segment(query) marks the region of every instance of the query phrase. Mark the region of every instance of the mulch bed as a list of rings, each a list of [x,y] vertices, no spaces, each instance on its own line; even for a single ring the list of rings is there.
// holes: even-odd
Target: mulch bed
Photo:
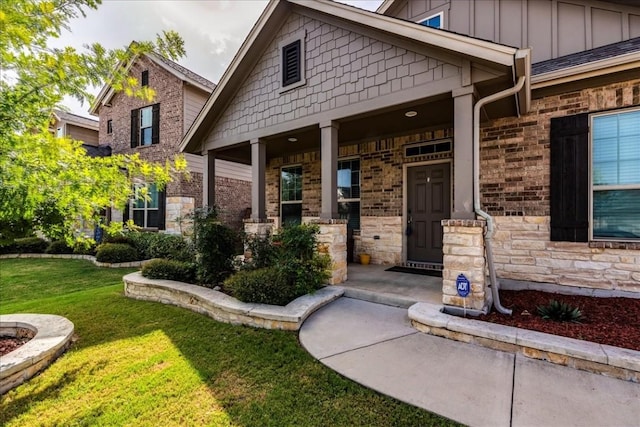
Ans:
[[[4,336],[0,336],[0,356],[4,355],[11,352],[20,347],[30,340],[30,338],[19,338]]]
[[[508,316],[493,312],[478,318],[480,320],[567,337],[620,347],[640,351],[640,299],[624,298],[600,298],[584,296],[563,295],[527,290],[518,291],[500,290],[500,297],[502,305],[513,310],[513,316]],[[543,319],[537,313],[537,306],[548,304],[551,299],[567,303],[581,310],[583,317],[580,323],[564,322]]]

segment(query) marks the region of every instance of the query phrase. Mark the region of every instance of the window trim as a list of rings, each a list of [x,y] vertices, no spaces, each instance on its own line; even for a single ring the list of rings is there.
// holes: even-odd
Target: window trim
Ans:
[[[138,146],[142,147],[151,146],[153,143],[153,106],[147,106],[145,107],[141,107],[138,111],[138,130],[137,128],[138,136]],[[143,127],[143,121],[142,119],[144,110],[149,110],[150,112],[151,118],[149,126]],[[148,144],[144,144],[142,136],[145,129],[150,129],[150,139]]]
[[[358,186],[361,192],[362,172],[362,161],[360,156],[347,156],[349,157],[338,158],[336,168],[336,174],[339,170],[339,163],[343,161],[347,161],[358,160],[360,163],[358,178],[359,179]],[[361,216],[362,208],[361,201],[361,197],[355,198],[342,198],[338,197],[337,200],[338,203],[342,202],[345,203],[357,202],[360,204],[359,213],[359,217],[360,227],[362,227],[361,222],[362,214]],[[335,191],[338,191],[338,185]],[[336,184],[337,182],[337,176],[336,178]]]
[[[285,39],[278,43],[279,71],[279,77],[278,79],[280,87],[279,92],[281,94],[287,91],[306,85],[306,30],[303,30]],[[300,40],[300,80],[285,86],[283,80],[283,64],[284,66],[283,48]]]
[[[280,167],[279,182],[279,219],[282,227],[282,205],[289,204],[298,204],[302,206],[303,198],[303,194],[302,196],[303,191],[302,182],[301,183],[301,196],[300,200],[288,201],[282,201],[282,173],[284,169],[301,168],[301,180],[303,175],[303,164],[291,164],[289,165],[284,165]],[[301,210],[301,222],[302,220],[302,208]]]
[[[423,19],[418,20],[417,23],[428,28],[440,29],[444,29],[444,10],[439,12],[431,15]],[[432,19],[439,16],[440,18],[440,25],[439,27],[435,27],[427,25],[424,25],[423,23]]]
[[[162,205],[165,202],[160,198],[164,198],[164,191],[159,191],[156,185],[157,201],[157,208],[149,208],[148,205],[149,201],[145,199],[140,199],[144,201],[144,208],[135,208],[135,203],[139,200],[137,196],[138,188],[144,187],[148,187],[153,184],[137,181],[133,185],[133,197],[130,198],[128,207],[129,213],[128,217],[135,223],[135,218],[134,211],[143,211],[144,224],[142,226],[138,225],[140,227],[144,229],[157,230],[163,229],[164,219],[159,216],[164,215]],[[148,211],[157,211],[158,215],[158,227],[152,227],[148,226]]]
[[[594,191],[621,190],[640,190],[640,183],[636,184],[606,185],[593,185],[593,178],[594,163],[593,154],[594,142],[593,144],[594,127],[593,122],[595,118],[599,117],[623,114],[633,112],[640,112],[640,107],[636,106],[629,108],[625,108],[593,113],[589,114],[589,169],[589,231],[589,242],[617,242],[640,243],[640,238],[634,238],[594,237],[594,222],[593,215]]]

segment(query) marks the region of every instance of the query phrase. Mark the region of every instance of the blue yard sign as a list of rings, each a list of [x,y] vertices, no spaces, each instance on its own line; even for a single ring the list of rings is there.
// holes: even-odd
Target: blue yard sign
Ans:
[[[458,295],[463,298],[468,296],[470,292],[470,283],[469,281],[464,274],[459,274],[457,277],[456,282],[456,286]]]

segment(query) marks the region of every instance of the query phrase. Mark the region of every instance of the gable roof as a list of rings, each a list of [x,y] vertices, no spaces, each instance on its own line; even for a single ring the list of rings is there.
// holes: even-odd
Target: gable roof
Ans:
[[[66,123],[94,130],[98,130],[99,125],[98,121],[93,119],[81,116],[61,110],[54,110],[53,115],[56,120],[60,122],[66,122]]]
[[[513,72],[516,77],[527,71],[528,49],[523,50],[458,34],[435,29],[328,0],[316,0],[311,2],[303,0],[271,0],[268,4],[223,75],[218,84],[180,144],[180,151],[196,151],[201,140],[205,137],[214,121],[223,111],[226,106],[278,31],[281,24],[290,13],[298,11],[311,13],[380,33],[384,37],[400,38],[446,52],[458,56],[465,56],[480,63],[518,68]]]
[[[161,55],[154,53],[146,53],[144,56],[184,82],[192,85],[210,94],[215,89],[216,85],[212,82],[196,73]],[[93,115],[97,115],[100,106],[109,103],[115,93],[111,87],[110,83],[106,83],[101,90],[95,100],[92,104],[89,111]],[[139,55],[136,55],[126,63],[120,62],[115,68],[124,67],[127,72],[139,58]]]

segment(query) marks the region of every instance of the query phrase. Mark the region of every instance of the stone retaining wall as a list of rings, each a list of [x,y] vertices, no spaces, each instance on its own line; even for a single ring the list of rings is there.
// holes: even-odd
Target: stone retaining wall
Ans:
[[[145,264],[148,260],[119,263],[107,263],[97,262],[95,257],[90,255],[68,254],[39,254],[28,253],[24,254],[8,254],[0,255],[0,259],[32,258],[49,259],[78,259],[87,260],[93,262],[96,266],[106,268],[131,268],[140,267]]]

